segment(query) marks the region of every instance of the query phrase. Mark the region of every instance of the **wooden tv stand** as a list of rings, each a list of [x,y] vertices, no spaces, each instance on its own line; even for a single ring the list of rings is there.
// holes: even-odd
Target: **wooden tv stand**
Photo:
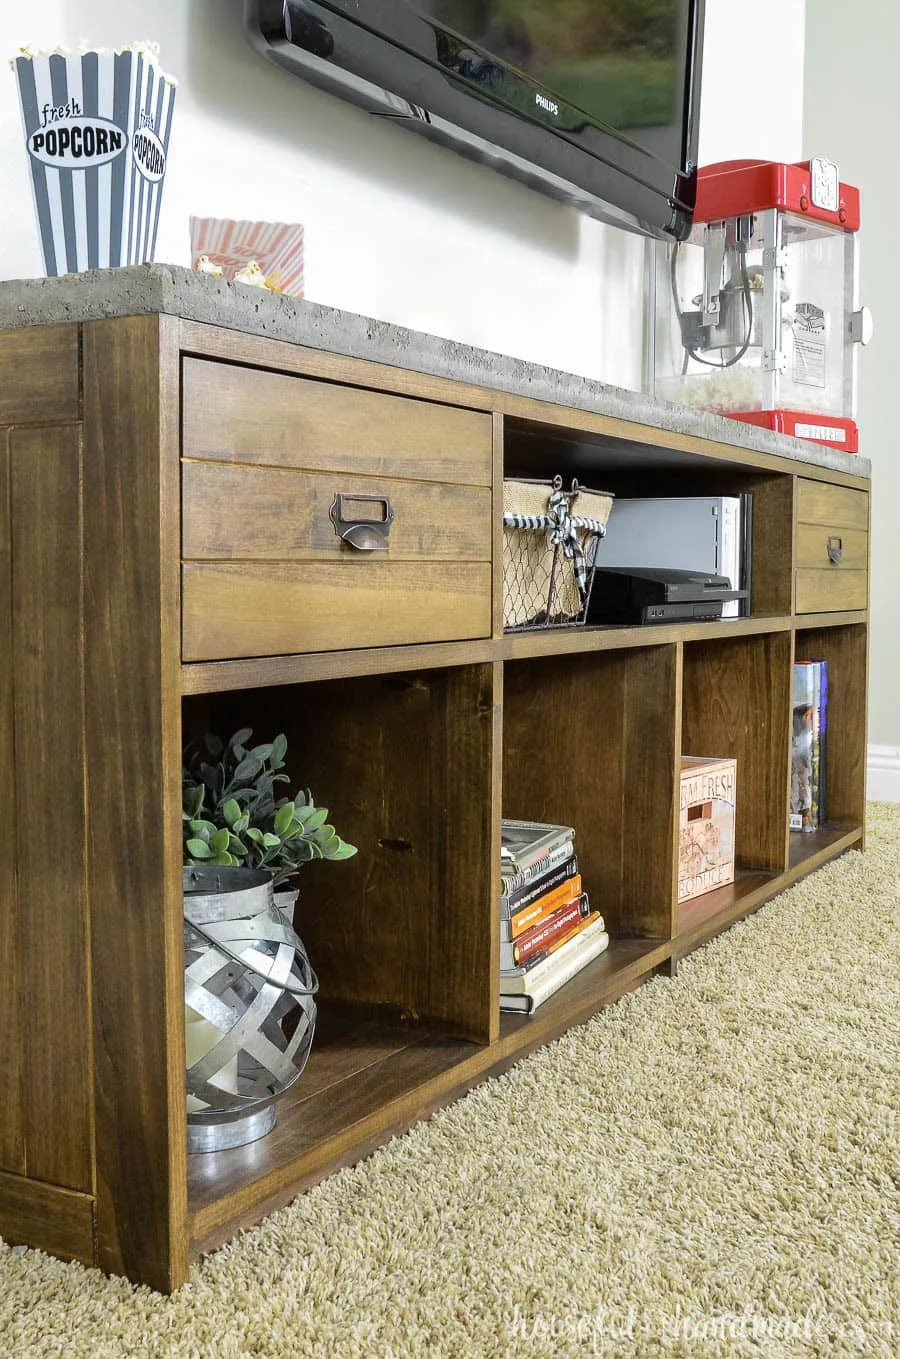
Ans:
[[[319,325],[324,310],[296,308],[299,342],[246,331],[289,326],[289,303],[260,298],[258,319],[205,323],[202,296],[99,320],[88,282],[58,280],[73,320],[0,332],[0,767],[8,811],[0,820],[0,1235],[169,1291],[186,1279],[189,1260],[606,1005],[864,837],[869,464],[719,419],[660,407],[585,383],[522,379],[470,381],[335,351],[302,331],[304,315]],[[321,1016],[312,1057],[268,1137],[240,1150],[187,1158],[185,1143],[180,797],[182,739],[209,726],[225,732],[287,733],[293,782],[310,787],[359,856],[304,871],[298,923],[321,979]],[[651,628],[575,628],[503,635],[500,592],[501,478],[559,472],[619,495],[754,491],[752,616],[735,621]],[[611,929],[611,948],[528,1019],[498,1011],[498,878],[500,813],[573,823],[585,883]],[[677,908],[675,791],[681,752],[737,757],[737,882]],[[787,831],[793,657],[824,656],[830,665],[828,828],[792,838]],[[372,557],[341,545],[328,514],[335,495],[389,497],[394,511],[389,553]],[[831,536],[844,543],[839,566],[827,559]],[[216,283],[215,306],[232,305]]]

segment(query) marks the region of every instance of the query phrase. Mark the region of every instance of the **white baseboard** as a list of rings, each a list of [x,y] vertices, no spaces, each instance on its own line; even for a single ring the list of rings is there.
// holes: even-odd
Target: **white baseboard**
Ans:
[[[867,797],[871,800],[876,800],[900,803],[900,748],[892,746],[869,745],[867,753]]]

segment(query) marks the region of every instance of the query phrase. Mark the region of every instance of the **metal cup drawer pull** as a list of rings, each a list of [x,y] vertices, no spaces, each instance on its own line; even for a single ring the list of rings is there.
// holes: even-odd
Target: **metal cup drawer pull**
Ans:
[[[389,546],[388,540],[394,513],[390,499],[385,496],[336,493],[329,513],[337,536],[349,546],[361,551],[387,551]],[[377,506],[380,512],[367,512]]]
[[[829,559],[832,564],[840,564],[842,557],[842,538],[837,536],[829,536],[827,540],[827,551]]]

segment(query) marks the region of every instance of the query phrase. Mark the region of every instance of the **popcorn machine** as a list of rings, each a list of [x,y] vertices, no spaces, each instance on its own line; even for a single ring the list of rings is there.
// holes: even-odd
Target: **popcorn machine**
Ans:
[[[817,157],[800,165],[748,160],[718,163],[700,170],[693,230],[686,241],[655,248],[650,386],[656,396],[693,407],[704,408],[781,432],[858,452],[858,434],[855,422],[857,345],[868,341],[872,326],[868,310],[857,306],[857,245],[860,216],[859,190],[840,182],[835,163]]]

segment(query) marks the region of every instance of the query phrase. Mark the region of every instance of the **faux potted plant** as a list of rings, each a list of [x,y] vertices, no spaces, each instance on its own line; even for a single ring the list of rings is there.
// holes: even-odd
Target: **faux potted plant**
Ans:
[[[317,858],[341,860],[357,853],[327,822],[328,809],[316,807],[309,791],[278,797],[289,777],[283,772],[287,741],[281,734],[271,742],[250,747],[251,729],[241,729],[226,742],[210,733],[183,760],[185,1003],[189,1152],[210,1152],[236,1146],[266,1134],[275,1122],[275,1101],[299,1077],[308,1056],[315,1028],[317,980],[303,945],[289,919],[297,893],[289,890],[273,896],[273,888],[288,884],[303,864]]]
[[[315,859],[343,860],[355,855],[356,847],[344,841],[327,821],[329,809],[316,807],[309,789],[279,798],[279,786],[290,782],[283,770],[288,741],[282,733],[271,742],[249,747],[252,729],[236,731],[226,743],[213,733],[206,733],[202,747],[189,752],[182,769],[184,858],[185,865],[243,866],[272,872],[275,890],[291,880],[305,863]]]

